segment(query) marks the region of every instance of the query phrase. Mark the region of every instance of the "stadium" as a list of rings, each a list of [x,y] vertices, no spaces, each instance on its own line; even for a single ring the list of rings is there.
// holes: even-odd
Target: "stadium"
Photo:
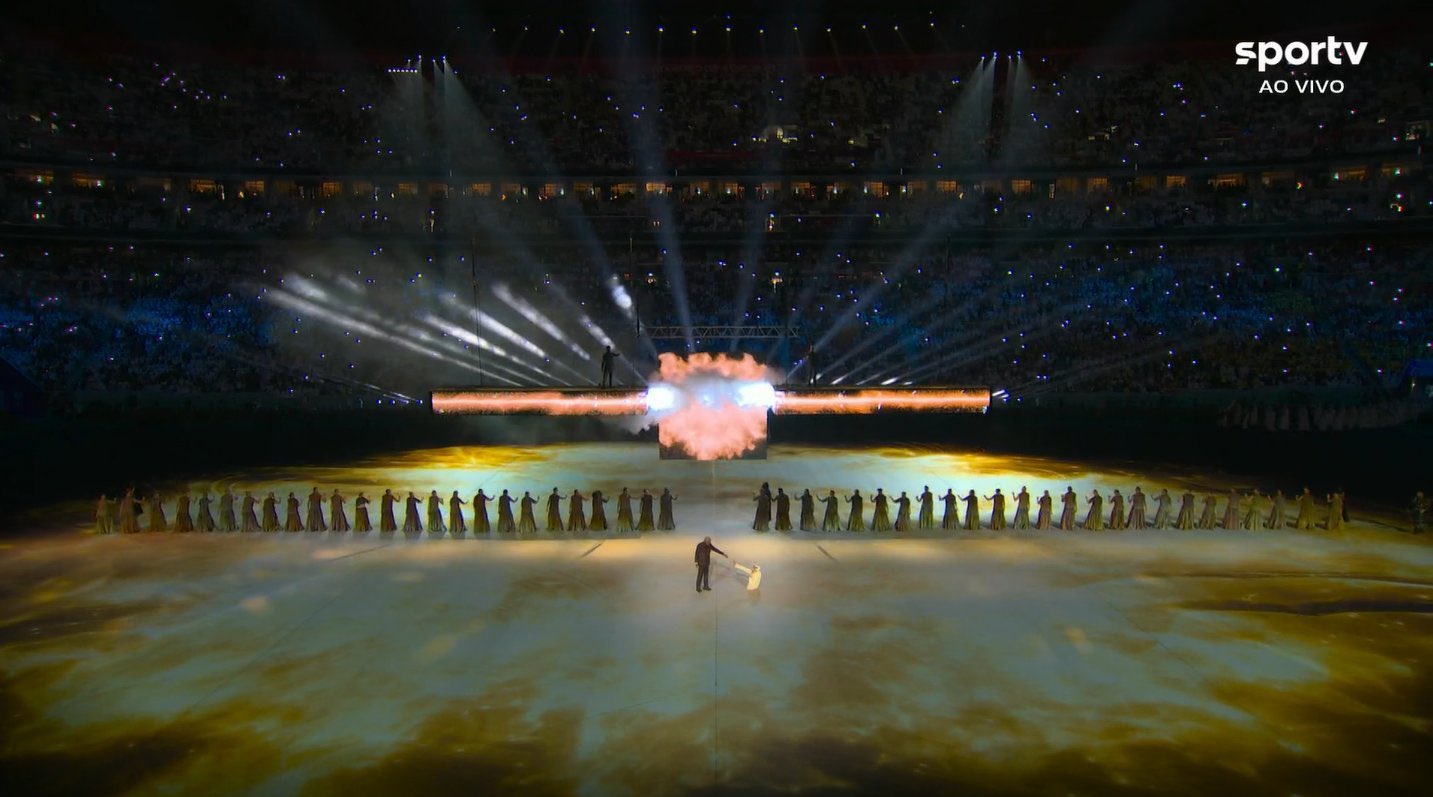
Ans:
[[[86,3],[6,9],[0,29],[0,522],[0,788],[7,794],[530,794],[541,795],[1425,794],[1433,728],[1433,553],[1427,535],[1433,430],[1433,52],[1428,9],[1398,2],[1312,7],[1213,3],[488,3],[475,0],[369,6],[305,0],[221,5]]]

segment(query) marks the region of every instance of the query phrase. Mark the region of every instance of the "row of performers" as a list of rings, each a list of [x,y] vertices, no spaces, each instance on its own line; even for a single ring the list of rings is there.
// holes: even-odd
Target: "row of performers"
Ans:
[[[1155,512],[1152,519],[1148,514],[1148,498],[1139,486],[1127,499],[1117,488],[1110,497],[1108,516],[1105,497],[1097,490],[1085,499],[1087,506],[1082,524],[1078,520],[1080,498],[1070,486],[1060,498],[1062,507],[1058,519],[1054,514],[1054,500],[1047,489],[1035,502],[1037,514],[1031,523],[1031,495],[1023,486],[1015,496],[1013,517],[1007,525],[1007,496],[998,489],[984,500],[991,502],[989,529],[1074,529],[1078,526],[1089,530],[1163,528],[1192,529],[1281,529],[1289,526],[1290,501],[1281,490],[1268,497],[1256,490],[1245,496],[1231,489],[1221,517],[1217,510],[1218,497],[1205,494],[1201,510],[1196,515],[1196,496],[1189,491],[1183,494],[1176,514],[1173,499],[1166,489],[1154,497]],[[935,528],[934,502],[938,498],[944,505],[940,528],[948,530],[974,530],[983,528],[979,496],[972,490],[962,497],[949,490],[942,496],[935,496],[927,485],[914,500],[904,492],[894,499],[879,489],[870,498],[874,510],[869,527],[873,531],[903,531]],[[798,528],[804,531],[816,530],[815,502],[824,503],[821,531],[866,531],[865,499],[857,489],[844,501],[851,506],[843,527],[839,512],[841,500],[832,489],[826,497],[815,497],[808,488],[798,498],[800,510]],[[753,530],[769,531],[773,523],[777,531],[791,531],[791,497],[779,487],[774,495],[766,482],[753,500],[757,505]],[[1293,501],[1295,529],[1313,529],[1319,505],[1306,487]],[[1339,529],[1346,523],[1343,492],[1328,494],[1324,528]],[[916,520],[912,522],[912,504],[919,505]],[[891,520],[890,505],[895,504],[895,520]],[[963,518],[958,503],[964,503]]]
[[[214,502],[207,493],[199,496],[192,510],[190,496],[184,494],[176,500],[173,526],[166,517],[163,499],[157,493],[140,500],[131,487],[117,503],[101,495],[96,510],[95,531],[102,534],[140,532],[139,515],[147,515],[146,531],[218,531],[225,532],[326,531],[373,531],[368,498],[360,491],[354,501],[354,523],[349,524],[345,497],[336,489],[325,497],[316,486],[308,495],[306,509],[292,491],[287,495],[284,521],[279,520],[279,501],[272,492],[260,501],[247,491],[240,499],[227,490],[217,498],[217,516],[211,509]],[[403,532],[462,533],[469,531],[463,507],[470,505],[455,490],[447,500],[447,516],[443,512],[444,499],[434,490],[425,501],[410,491],[404,500],[404,518],[401,528]],[[546,498],[546,531],[608,530],[604,505],[610,501],[598,490],[585,497],[577,490],[564,497],[555,487]],[[479,488],[471,502],[474,534],[493,531],[487,504],[497,503],[497,532],[536,532],[534,509],[538,502],[528,491],[516,499],[506,490],[492,497]],[[638,511],[634,524],[633,497],[624,487],[617,497],[616,532],[676,529],[672,504],[677,499],[666,487],[658,497],[645,490],[637,497]],[[387,489],[380,499],[378,531],[394,532],[399,530],[396,505],[400,499]],[[562,501],[568,502],[568,515],[565,523],[561,514]],[[591,520],[586,519],[586,502],[591,501]],[[514,519],[513,505],[518,504],[518,516]]]

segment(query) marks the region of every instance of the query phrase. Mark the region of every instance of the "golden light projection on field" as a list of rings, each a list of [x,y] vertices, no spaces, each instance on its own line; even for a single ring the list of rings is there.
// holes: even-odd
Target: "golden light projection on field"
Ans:
[[[10,538],[0,558],[0,785],[6,794],[48,793],[681,795],[686,794],[1130,794],[1151,792],[1324,795],[1426,793],[1427,753],[1433,746],[1433,547],[1359,516],[1341,532],[947,532],[912,538],[749,532],[752,493],[762,480],[790,490],[1018,490],[1234,487],[1215,476],[1118,472],[1061,462],[903,449],[834,450],[779,447],[765,463],[663,462],[645,445],[430,450],[339,469],[277,469],[191,483],[188,489],[406,491],[672,488],[677,497],[679,531],[633,538],[538,534],[529,539],[397,537],[375,533],[55,535]],[[721,547],[709,594],[692,591],[692,545],[706,533]],[[731,563],[760,564],[766,578],[754,594]]]

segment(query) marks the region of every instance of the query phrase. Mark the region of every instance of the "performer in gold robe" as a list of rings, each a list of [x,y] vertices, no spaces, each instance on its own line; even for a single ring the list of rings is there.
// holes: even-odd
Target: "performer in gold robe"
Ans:
[[[306,528],[310,531],[327,531],[327,525],[322,513],[323,496],[316,485],[307,498],[307,513]]]
[[[491,498],[480,488],[475,494],[472,502],[474,521],[473,530],[475,534],[481,533],[486,534],[491,532],[491,528],[488,515],[487,505]]]
[[[639,501],[639,516],[636,531],[654,531],[654,522],[653,515],[654,501],[653,497],[645,487]]]
[[[1167,489],[1162,489],[1160,493],[1155,499],[1156,507],[1156,512],[1153,523],[1153,528],[1161,530],[1167,528],[1170,520],[1172,507],[1172,498]]]
[[[1048,490],[1044,490],[1041,497],[1038,500],[1038,510],[1036,524],[1036,530],[1049,530],[1053,528],[1053,499]]]
[[[1146,503],[1147,499],[1140,486],[1136,487],[1130,498],[1129,514],[1126,525],[1129,529],[1144,530],[1147,524]]]
[[[525,491],[519,502],[520,506],[519,521],[516,529],[520,533],[536,533],[534,508],[537,502],[531,495],[529,491]],[[601,494],[594,492],[594,499]],[[594,514],[599,510],[595,509]]]
[[[922,493],[918,496],[919,506],[919,510],[917,520],[918,528],[922,530],[930,530],[934,528],[934,495],[930,490],[929,485],[924,485]]]
[[[584,505],[585,497],[575,487],[569,498],[569,519],[567,528],[568,532],[586,531],[588,527],[586,523]]]
[[[1019,530],[1026,530],[1030,528],[1030,495],[1023,484],[1019,492],[1016,497],[1015,514],[1013,528]]]
[[[257,532],[261,531],[263,527],[258,518],[256,509],[258,502],[249,491],[245,491],[242,506],[243,519],[242,526],[242,532]]]
[[[397,531],[397,526],[395,505],[397,500],[391,489],[385,489],[380,502],[380,524],[379,529],[380,533],[389,533]]]
[[[192,532],[194,528],[190,511],[190,498],[188,494],[184,494],[179,497],[176,506],[176,510],[174,531],[184,533]]]
[[[960,499],[953,493],[953,489],[948,488],[947,493],[941,497],[943,504],[943,514],[941,526],[943,530],[958,530],[960,526],[958,503]]]
[[[421,502],[411,490],[405,500],[405,517],[402,531],[406,534],[416,534],[423,532],[423,524],[420,516],[421,510]]]
[[[140,531],[138,520],[139,508],[136,504],[133,487],[128,487],[120,501],[118,513],[121,533],[136,533]]]
[[[1118,489],[1114,489],[1110,502],[1112,509],[1108,524],[1108,527],[1112,530],[1120,530],[1124,528],[1125,520],[1125,501],[1124,497]]]
[[[784,489],[779,487],[774,498],[775,510],[776,508],[774,527],[776,531],[792,531],[792,525],[790,517],[790,497],[784,493]]]
[[[263,515],[262,530],[265,532],[276,532],[281,530],[281,527],[278,515],[278,502],[272,490],[267,495],[263,502]]]
[[[1344,510],[1345,494],[1340,490],[1327,495],[1328,507],[1328,512],[1326,520],[1326,530],[1340,530],[1344,528]]]
[[[1231,489],[1228,496],[1222,525],[1225,530],[1233,530],[1238,529],[1241,518],[1241,506],[1242,498],[1237,491]]]
[[[1196,528],[1201,529],[1214,529],[1216,526],[1216,506],[1217,498],[1212,494],[1206,494],[1203,500],[1200,518],[1196,524]]]
[[[1088,511],[1084,523],[1085,530],[1101,530],[1103,527],[1103,498],[1099,491],[1095,490],[1088,499]]]
[[[496,530],[500,533],[514,533],[516,529],[512,508],[513,499],[505,488],[496,499],[498,505]]]
[[[657,530],[667,531],[671,531],[675,529],[674,513],[674,504],[675,496],[671,493],[669,488],[664,488],[659,500],[659,512],[657,526]]]
[[[838,510],[840,500],[832,489],[827,496],[821,500],[825,506],[821,528],[823,532],[839,531],[841,527]]]
[[[986,498],[992,502],[992,510],[990,526],[991,530],[1003,530],[1005,527],[1005,506],[1006,498],[1002,493],[999,487],[992,496]]]
[[[847,531],[856,532],[865,532],[865,524],[863,515],[864,509],[864,500],[858,489],[853,491],[853,495],[847,500],[850,505],[850,511],[847,526]]]
[[[462,506],[468,503],[460,497],[459,491],[454,490],[449,499],[449,521],[450,531],[455,535],[461,535],[466,533],[467,527]]]
[[[111,512],[111,503],[105,494],[100,494],[95,512],[94,523],[94,533],[104,535],[112,533]]]
[[[628,488],[624,487],[620,492],[617,501],[617,512],[616,531],[620,533],[633,531],[634,525],[631,498]]]
[[[546,530],[549,532],[559,532],[563,530],[563,523],[560,512],[560,502],[566,497],[559,495],[558,488],[554,487],[547,497],[546,522]]]
[[[427,502],[427,526],[429,534],[440,535],[447,531],[441,512],[442,500],[435,490],[431,490]]]
[[[1071,485],[1067,485],[1067,490],[1062,496],[1062,513],[1060,517],[1059,526],[1060,530],[1073,530],[1075,527],[1075,517],[1077,510],[1077,503],[1078,499]]]
[[[1262,528],[1263,522],[1262,501],[1265,497],[1255,488],[1248,496],[1249,506],[1241,520],[1240,527],[1247,530],[1256,530]]]
[[[591,520],[587,527],[592,530],[604,531],[608,529],[604,506],[607,501],[600,490],[593,490],[590,495],[592,508],[591,511]]]
[[[284,527],[285,532],[298,532],[303,530],[302,520],[300,514],[300,503],[294,493],[290,492],[286,500],[286,513]]]
[[[816,531],[816,526],[814,515],[814,505],[815,501],[814,497],[807,487],[799,498],[800,502],[800,508],[799,529],[803,531]]]
[[[349,532],[351,527],[346,514],[344,497],[336,487],[329,497],[329,514],[331,530],[335,532]]]
[[[355,500],[355,522],[354,531],[357,533],[366,533],[371,532],[372,528],[368,507],[370,502],[360,490]]]
[[[219,501],[219,532],[235,532],[240,528],[236,518],[234,505],[235,497],[227,486]]]
[[[755,518],[751,529],[758,531],[768,531],[770,526],[773,498],[767,483],[763,483],[760,491],[752,500],[757,504]]]
[[[148,515],[148,523],[147,532],[168,532],[168,525],[164,511],[163,498],[157,490],[143,503]]]
[[[206,492],[201,495],[198,501],[198,510],[195,525],[196,529],[201,532],[214,532],[216,528],[215,520],[210,508],[212,503],[211,499]]]
[[[892,499],[897,507],[896,518],[893,525],[894,530],[900,532],[907,532],[911,530],[911,511],[912,501],[903,490],[898,498]]]
[[[1181,504],[1175,524],[1176,528],[1182,530],[1189,530],[1194,527],[1195,497],[1192,492],[1185,492],[1181,497]]]
[[[1286,524],[1286,506],[1287,500],[1281,489],[1276,491],[1271,502],[1271,510],[1266,522],[1266,527],[1270,529],[1281,530],[1285,528]]]
[[[968,531],[971,530],[979,530],[981,526],[980,512],[978,503],[979,498],[972,488],[963,499],[965,506],[964,521],[963,528]]]
[[[874,510],[871,514],[871,531],[891,531],[891,518],[887,503],[886,493],[878,486],[875,495],[871,496],[871,505]]]
[[[1299,530],[1312,530],[1314,526],[1314,514],[1316,507],[1316,502],[1308,487],[1304,487],[1302,492],[1297,501],[1297,515],[1295,521],[1295,527]]]

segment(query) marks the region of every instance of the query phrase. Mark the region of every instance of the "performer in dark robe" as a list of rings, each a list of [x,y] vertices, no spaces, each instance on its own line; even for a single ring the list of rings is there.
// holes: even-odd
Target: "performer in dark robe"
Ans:
[[[1412,533],[1419,534],[1424,533],[1426,520],[1430,507],[1430,502],[1423,491],[1417,491],[1410,502],[1411,526]]]
[[[1195,497],[1192,492],[1187,492],[1181,495],[1181,505],[1175,523],[1175,527],[1180,530],[1189,530],[1194,527]]]
[[[1060,517],[1059,526],[1060,530],[1073,530],[1075,527],[1075,517],[1077,510],[1077,503],[1078,499],[1071,485],[1067,485],[1067,490],[1062,496],[1062,512]]]
[[[790,518],[790,498],[784,492],[784,488],[777,488],[777,493],[774,500],[776,511],[774,528],[778,531],[792,531],[792,524]]]
[[[1108,526],[1111,530],[1123,530],[1125,521],[1125,498],[1118,489],[1115,489],[1110,501],[1111,505],[1111,514],[1109,519]]]
[[[186,493],[177,500],[174,530],[177,532],[186,533],[194,531],[194,527],[190,510],[190,498]]]
[[[847,531],[856,532],[864,532],[866,527],[863,515],[864,509],[864,500],[858,490],[853,490],[853,494],[848,500],[850,507],[847,525]]]
[[[1030,527],[1030,495],[1023,484],[1016,498],[1015,514],[1013,524],[1013,528],[1019,530],[1028,530]]]
[[[1228,496],[1223,520],[1222,527],[1227,530],[1233,530],[1238,529],[1241,518],[1240,506],[1241,508],[1242,498],[1237,491],[1231,489]]]
[[[222,532],[233,532],[238,530],[239,526],[235,512],[234,504],[235,498],[227,487],[220,497],[219,502],[218,530]]]
[[[462,506],[467,503],[460,496],[458,491],[454,490],[449,499],[449,521],[450,531],[455,535],[461,535],[466,533],[467,528]]]
[[[262,528],[256,512],[257,501],[250,492],[246,491],[242,503],[243,522],[242,527],[242,532],[259,532]]]
[[[349,532],[351,528],[346,514],[344,497],[336,487],[329,497],[329,515],[331,530],[335,532]]]
[[[147,532],[168,532],[168,525],[164,511],[162,495],[156,491],[144,502],[145,508],[149,514]]]
[[[119,518],[119,531],[126,534],[139,532],[137,509],[133,487],[128,487],[120,500],[118,512]]]
[[[1276,491],[1271,502],[1271,511],[1266,521],[1266,527],[1270,529],[1281,530],[1286,527],[1286,520],[1287,500],[1281,489]]]
[[[355,500],[355,522],[354,531],[357,533],[369,533],[372,529],[368,508],[370,502],[360,490]]]
[[[307,515],[306,528],[310,531],[327,531],[327,526],[322,511],[323,497],[316,485],[307,498]]]
[[[1216,520],[1216,504],[1217,500],[1215,496],[1211,494],[1207,494],[1204,498],[1201,514],[1196,524],[1196,528],[1201,529],[1211,529],[1215,528]]]
[[[276,532],[280,530],[280,526],[277,507],[278,503],[274,493],[270,491],[264,500],[262,505],[263,513],[262,530],[265,532]]]
[[[588,529],[595,530],[604,531],[608,529],[604,506],[607,501],[603,496],[600,490],[594,490],[590,495],[592,508],[591,513],[591,520],[588,525]]]
[[[421,509],[421,501],[410,490],[405,500],[405,517],[403,528],[404,534],[414,534],[423,532],[423,526],[420,515]]]
[[[534,508],[537,502],[531,495],[529,491],[525,491],[519,502],[520,508],[517,529],[518,533],[536,533]],[[601,494],[594,492],[594,498]],[[601,509],[594,509],[594,515]]]
[[[670,493],[670,488],[664,488],[659,500],[659,512],[657,524],[657,530],[670,531],[675,530],[674,511],[673,503],[676,497]]]
[[[513,533],[516,529],[512,508],[513,499],[505,488],[496,500],[498,505],[496,530],[500,533]]]
[[[111,503],[105,494],[100,494],[95,512],[94,523],[94,533],[102,535],[110,534],[114,531],[112,523]]]
[[[959,497],[954,494],[953,489],[948,488],[947,493],[941,497],[944,506],[941,527],[945,530],[959,530],[960,522],[958,505]]]
[[[772,507],[772,497],[767,483],[763,483],[759,493],[752,499],[757,505],[752,529],[758,531],[768,531],[770,526]]]
[[[877,489],[872,499],[873,507],[873,515],[871,527],[873,532],[891,531],[892,529],[889,517],[888,504],[888,498],[884,493],[882,487]]]
[[[475,534],[481,533],[486,534],[491,532],[491,527],[488,515],[487,503],[492,499],[480,488],[475,494],[472,501],[474,521],[473,530]]]
[[[389,533],[398,531],[395,510],[396,498],[390,489],[386,489],[381,499],[380,508],[380,524],[379,529],[380,533]]]
[[[934,528],[934,518],[933,513],[934,495],[930,490],[928,485],[923,486],[923,491],[918,497],[919,502],[918,527],[922,530],[930,530]]]
[[[802,494],[799,498],[800,502],[800,508],[799,529],[803,531],[814,531],[816,527],[814,516],[814,497],[808,488],[804,490]]]
[[[1297,500],[1297,513],[1294,526],[1299,530],[1312,530],[1314,525],[1314,515],[1316,503],[1308,487],[1304,487],[1302,493]]]
[[[821,500],[825,507],[821,526],[821,530],[826,532],[833,531],[839,531],[841,527],[839,516],[839,504],[840,500],[832,489],[827,496]]]
[[[569,517],[567,529],[569,532],[580,531],[586,531],[588,527],[586,522],[584,505],[585,497],[575,487],[569,498]]]
[[[1172,498],[1167,489],[1162,489],[1160,494],[1156,498],[1156,514],[1152,526],[1156,529],[1164,529],[1168,527],[1171,515],[1172,503]]]
[[[631,497],[628,489],[624,487],[619,494],[617,501],[617,514],[616,531],[621,532],[631,532],[633,529],[633,517],[631,501]]]
[[[1103,527],[1103,497],[1096,489],[1087,500],[1089,508],[1084,523],[1085,530],[1101,530]]]
[[[558,488],[554,487],[547,498],[546,523],[546,530],[549,532],[558,532],[563,531],[563,523],[560,512],[560,502],[566,498],[558,493]]]
[[[1129,515],[1126,524],[1127,528],[1138,530],[1144,530],[1147,524],[1146,503],[1147,499],[1140,486],[1137,485],[1134,492],[1130,497]]]
[[[654,531],[653,509],[654,507],[654,500],[648,490],[644,488],[639,501],[639,516],[636,531]]]
[[[1005,504],[1006,498],[998,487],[993,496],[987,497],[992,503],[992,510],[990,528],[993,530],[1003,530],[1005,527]]]
[[[979,498],[972,488],[962,500],[965,502],[965,510],[963,528],[966,530],[977,530],[981,527],[979,507],[978,504]]]
[[[1050,530],[1053,526],[1053,499],[1048,490],[1044,490],[1041,497],[1038,500],[1038,510],[1036,524],[1036,530]]]
[[[431,490],[427,502],[427,525],[429,533],[435,535],[441,535],[447,531],[441,512],[442,500],[435,490]]]
[[[198,531],[203,532],[214,532],[216,528],[215,520],[210,509],[212,502],[207,493],[202,493],[198,502],[198,511],[196,517],[195,526]]]
[[[893,500],[897,507],[897,515],[893,525],[894,530],[900,532],[907,532],[911,530],[911,509],[912,501],[903,490],[900,496]]]
[[[294,493],[290,492],[286,500],[286,513],[284,530],[288,532],[296,532],[303,531],[303,525],[300,513],[301,504]]]

